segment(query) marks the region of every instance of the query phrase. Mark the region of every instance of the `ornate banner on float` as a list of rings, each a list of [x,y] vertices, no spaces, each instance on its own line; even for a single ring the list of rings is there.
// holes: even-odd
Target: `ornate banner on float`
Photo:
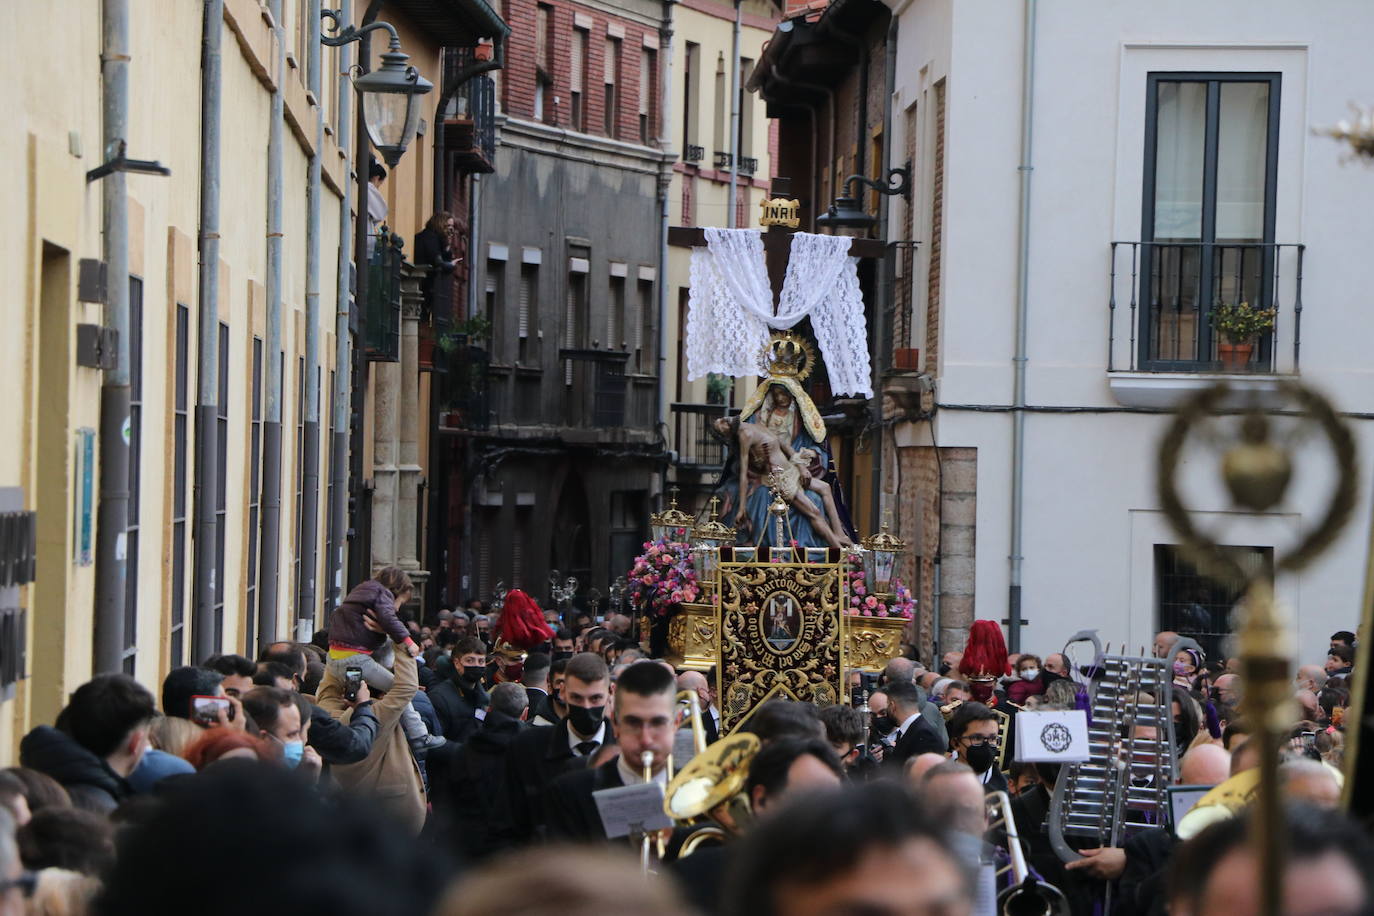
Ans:
[[[761,703],[773,698],[809,701],[822,706],[834,704],[840,696],[842,664],[841,612],[843,607],[843,565],[827,563],[722,563],[720,567],[720,664],[717,670],[723,733],[730,733],[744,723]]]

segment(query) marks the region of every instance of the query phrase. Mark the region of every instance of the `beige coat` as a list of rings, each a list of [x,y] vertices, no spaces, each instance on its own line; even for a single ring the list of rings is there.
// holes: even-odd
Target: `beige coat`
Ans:
[[[426,818],[426,801],[421,774],[409,746],[399,718],[418,690],[418,671],[416,661],[404,652],[397,652],[394,667],[395,684],[385,696],[372,702],[372,710],[378,719],[379,729],[371,754],[360,763],[334,766],[331,771],[342,787],[351,792],[372,796],[388,814],[416,834],[420,833]],[[318,690],[318,705],[335,718],[348,721],[352,712],[342,699],[343,680],[334,671],[327,668]]]

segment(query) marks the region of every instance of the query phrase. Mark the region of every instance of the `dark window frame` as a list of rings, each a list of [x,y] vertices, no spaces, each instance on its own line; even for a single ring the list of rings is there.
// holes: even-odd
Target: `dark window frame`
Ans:
[[[1192,372],[1216,366],[1212,359],[1172,360],[1151,358],[1151,307],[1156,243],[1154,238],[1158,127],[1158,90],[1160,82],[1205,83],[1207,88],[1204,148],[1200,256],[1198,283],[1200,310],[1197,333],[1199,353],[1210,357],[1214,344],[1206,304],[1219,277],[1214,269],[1218,131],[1221,83],[1269,83],[1264,215],[1261,269],[1261,303],[1270,302],[1273,293],[1279,133],[1283,74],[1269,71],[1221,72],[1199,71],[1158,71],[1147,73],[1141,228],[1142,249],[1138,325],[1139,364],[1144,371],[1177,371]],[[1272,365],[1273,334],[1261,337],[1258,359],[1261,365]],[[1194,243],[1157,243],[1185,246]]]

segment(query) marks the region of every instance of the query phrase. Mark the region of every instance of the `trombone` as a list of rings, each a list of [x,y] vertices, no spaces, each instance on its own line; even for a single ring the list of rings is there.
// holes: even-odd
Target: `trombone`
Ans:
[[[1017,914],[1035,914],[1039,916],[1069,916],[1070,910],[1066,898],[1058,888],[1039,880],[1031,874],[1027,865],[1011,807],[1010,796],[1004,791],[988,793],[985,799],[988,815],[988,831],[1001,829],[1005,832],[1008,864],[994,871],[997,880],[1010,871],[1012,884],[998,894],[996,902],[996,913],[1006,916]]]

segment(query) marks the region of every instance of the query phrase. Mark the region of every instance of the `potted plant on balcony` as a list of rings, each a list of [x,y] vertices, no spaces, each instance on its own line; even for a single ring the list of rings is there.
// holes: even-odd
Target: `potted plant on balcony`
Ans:
[[[1224,371],[1244,371],[1252,356],[1258,336],[1273,329],[1277,310],[1256,308],[1245,301],[1237,303],[1216,305],[1209,314],[1211,325],[1220,338],[1217,345],[1219,360]]]

